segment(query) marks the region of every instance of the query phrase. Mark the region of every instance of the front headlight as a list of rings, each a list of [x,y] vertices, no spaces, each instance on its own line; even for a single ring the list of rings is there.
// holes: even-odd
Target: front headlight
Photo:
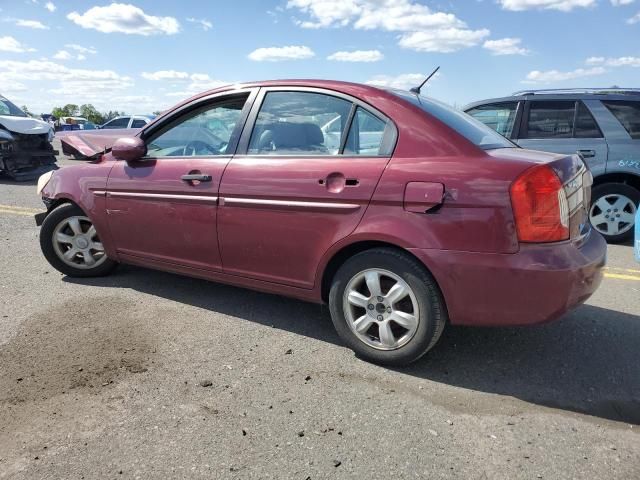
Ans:
[[[55,171],[50,171],[46,173],[45,173],[39,177],[37,184],[37,194],[40,195],[47,184],[50,180],[54,172]]]
[[[53,141],[55,134],[54,135],[54,130],[52,127],[49,131],[48,136],[48,141],[51,142]]]

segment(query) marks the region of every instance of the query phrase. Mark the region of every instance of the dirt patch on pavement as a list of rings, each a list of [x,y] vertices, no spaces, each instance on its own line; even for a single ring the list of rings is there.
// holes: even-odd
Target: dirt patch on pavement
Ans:
[[[0,348],[0,406],[8,406],[48,400],[59,395],[113,385],[124,376],[144,372],[154,348],[149,330],[139,323],[135,314],[135,303],[117,297],[109,296],[96,298],[83,298],[67,301],[33,316],[26,321],[17,335],[8,343]]]

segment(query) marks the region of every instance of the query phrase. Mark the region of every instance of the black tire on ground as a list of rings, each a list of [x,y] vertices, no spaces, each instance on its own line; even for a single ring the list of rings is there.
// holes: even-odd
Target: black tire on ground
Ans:
[[[614,194],[623,195],[633,201],[637,209],[640,205],[640,191],[633,187],[622,183],[606,183],[595,186],[592,191],[591,201],[593,206],[601,197]],[[632,239],[634,234],[634,224],[627,231],[621,234],[613,235],[608,235],[602,232],[601,233],[608,243],[621,243]]]
[[[376,248],[354,255],[342,265],[333,278],[329,298],[329,305],[333,323],[340,337],[358,356],[373,363],[391,366],[404,366],[416,361],[434,347],[441,335],[447,322],[447,310],[440,289],[431,275],[421,263],[408,254],[394,248]],[[381,350],[373,347],[360,340],[348,325],[343,305],[343,297],[350,280],[365,270],[372,268],[386,270],[396,275],[406,282],[414,293],[419,309],[419,321],[414,336],[405,344],[393,350]]]
[[[70,217],[77,216],[87,216],[78,206],[71,204],[65,204],[53,210],[45,219],[40,230],[40,243],[42,251],[46,259],[55,269],[64,274],[73,277],[94,277],[105,276],[112,272],[118,263],[108,258],[104,262],[93,268],[76,268],[69,265],[61,260],[55,250],[53,244],[53,235],[56,228],[60,222]]]

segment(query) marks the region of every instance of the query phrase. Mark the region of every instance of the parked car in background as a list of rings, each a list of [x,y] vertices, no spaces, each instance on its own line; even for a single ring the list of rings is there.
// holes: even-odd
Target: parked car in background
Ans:
[[[585,159],[594,176],[594,182],[589,217],[592,224],[609,242],[627,241],[633,237],[636,212],[640,203],[640,89],[571,89],[567,90],[530,90],[516,93],[511,96],[475,102],[464,107],[464,111],[524,148],[568,154],[577,152]]]
[[[48,210],[36,216],[42,251],[52,266],[67,275],[81,277],[107,275],[120,262],[164,270],[329,304],[333,322],[342,339],[359,355],[374,362],[397,365],[415,361],[435,345],[447,323],[459,325],[522,325],[549,322],[587,299],[600,286],[607,245],[586,219],[592,176],[579,156],[526,151],[472,118],[441,103],[409,92],[335,81],[291,80],[235,85],[212,90],[181,103],[142,130],[107,145],[107,136],[67,136],[69,142],[93,160],[40,177],[37,188]],[[339,140],[327,139],[322,127],[339,117]]]
[[[130,116],[121,116],[115,118],[98,127],[101,129],[129,129],[131,128],[138,129],[143,127],[150,122],[155,118],[154,116],[144,115],[132,115]]]
[[[68,131],[87,130],[91,130],[96,129],[96,125],[85,118],[82,117],[67,116],[61,117],[58,121],[58,130],[66,132]]]
[[[53,149],[51,142],[54,137],[54,131],[50,124],[44,121],[30,117],[14,104],[0,94],[0,173],[16,180],[31,180],[46,172],[57,168],[56,161],[56,156],[58,152]]]

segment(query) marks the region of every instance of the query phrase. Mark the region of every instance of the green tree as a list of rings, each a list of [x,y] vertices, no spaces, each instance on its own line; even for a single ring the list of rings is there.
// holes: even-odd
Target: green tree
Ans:
[[[69,117],[77,116],[79,111],[78,106],[74,104],[68,104],[63,107],[54,107],[51,112],[56,118]]]
[[[104,118],[105,122],[117,117],[122,116],[126,115],[125,114],[124,112],[113,111],[109,111],[109,112],[104,114]]]
[[[63,107],[66,116],[77,116],[79,112],[79,107],[75,104],[68,104]]]
[[[30,111],[26,105],[22,105],[24,106],[21,106],[21,110],[29,116],[32,117],[34,116]]]
[[[85,104],[80,106],[79,110],[80,116],[86,118],[90,122],[96,124],[100,124],[104,123],[104,116],[99,112],[97,110],[93,105],[89,104]]]

